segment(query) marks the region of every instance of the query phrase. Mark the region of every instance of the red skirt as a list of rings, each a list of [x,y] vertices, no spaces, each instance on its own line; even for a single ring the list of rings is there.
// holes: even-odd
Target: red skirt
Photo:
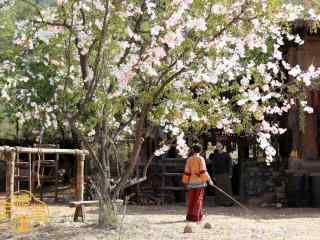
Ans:
[[[195,189],[190,189],[188,192],[188,210],[186,218],[187,221],[192,221],[197,222],[202,220],[203,214],[203,204],[204,192],[204,188],[197,188]]]

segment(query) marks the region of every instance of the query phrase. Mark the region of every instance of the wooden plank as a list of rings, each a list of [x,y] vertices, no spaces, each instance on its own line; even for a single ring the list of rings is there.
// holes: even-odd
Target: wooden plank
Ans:
[[[22,166],[29,166],[29,162],[16,162],[16,166],[19,166],[17,167]]]
[[[165,162],[157,164],[155,164],[159,166],[174,167],[179,167],[183,168],[185,165],[185,163],[168,162],[163,161]]]
[[[55,179],[53,177],[49,176],[40,176],[40,181],[43,182],[55,182]],[[29,175],[21,176],[15,175],[15,179],[24,181],[28,181],[29,183]]]
[[[41,176],[40,174],[39,179],[40,177],[40,182],[49,182],[47,183],[51,182],[55,182],[55,178],[51,176]],[[33,175],[32,179],[35,183],[37,180],[37,176]]]
[[[180,162],[184,162],[187,160],[180,158],[168,158],[168,157],[163,160],[165,161],[175,161]]]
[[[69,202],[69,207],[74,207],[82,205],[85,206],[95,206],[99,204],[99,200],[90,200],[86,201],[73,201]],[[115,204],[123,204],[123,200],[122,199],[118,199],[114,201],[111,201]]]
[[[182,173],[174,173],[166,172],[162,174],[165,176],[180,176],[184,173],[180,172]]]
[[[159,189],[164,190],[179,191],[186,190],[186,188],[184,187],[180,187],[168,186],[164,186],[166,187],[162,187]]]
[[[81,205],[86,206],[95,206],[99,204],[99,200],[93,200],[89,201],[73,201],[69,203],[69,207],[76,207]]]
[[[41,159],[41,165],[44,164],[55,164],[55,160],[47,160]]]
[[[186,162],[180,163],[171,162],[167,162],[163,161],[165,162],[154,162],[150,165],[156,167],[158,167],[166,166],[167,167],[178,167],[182,169],[184,169],[185,163]],[[140,165],[143,166],[145,165]]]
[[[15,175],[15,179],[20,180],[28,180],[29,178],[29,176],[23,176]]]
[[[57,149],[49,148],[38,148],[20,147],[14,147],[0,146],[0,152],[7,151],[15,151],[19,153],[35,153],[54,154],[58,153],[61,154],[70,154],[77,155],[83,153],[87,155],[90,153],[86,150],[70,149],[63,149],[55,148]]]
[[[55,164],[42,164],[41,162],[41,168],[43,172],[43,167],[48,168],[55,168]]]

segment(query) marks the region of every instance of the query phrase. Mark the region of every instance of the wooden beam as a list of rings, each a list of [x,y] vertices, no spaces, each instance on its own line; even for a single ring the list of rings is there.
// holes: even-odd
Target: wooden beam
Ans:
[[[0,146],[0,152],[8,151],[8,149],[15,151],[18,153],[40,153],[38,152],[45,154],[57,154],[55,153],[62,154],[67,154],[76,155],[80,152],[85,153],[83,154],[87,155],[90,153],[86,150],[70,149],[61,149],[55,148],[57,149],[49,148],[37,148],[19,147],[14,147]]]
[[[69,207],[76,207],[80,205],[87,206],[97,206],[99,204],[99,200],[92,200],[88,201],[72,201],[69,203]]]

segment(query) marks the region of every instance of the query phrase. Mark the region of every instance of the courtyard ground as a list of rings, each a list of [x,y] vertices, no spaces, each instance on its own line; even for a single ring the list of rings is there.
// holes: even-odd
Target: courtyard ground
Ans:
[[[280,209],[270,208],[254,208],[249,212],[237,207],[224,208],[216,207],[210,207],[206,209],[206,216],[204,220],[201,224],[190,224],[194,233],[184,234],[183,231],[187,223],[184,221],[185,217],[185,207],[180,205],[161,206],[128,206],[127,213],[122,219],[123,223],[119,229],[109,230],[105,230],[97,229],[95,225],[97,217],[97,208],[87,208],[87,218],[85,223],[75,223],[72,221],[74,209],[64,205],[50,205],[50,219],[48,225],[31,233],[20,236],[14,236],[4,231],[0,231],[0,239],[51,239],[68,240],[79,239],[132,240],[163,240],[167,239],[178,240],[224,240],[257,239],[262,240],[266,239],[275,240],[320,240],[320,209],[312,208],[284,208]],[[207,221],[212,225],[212,229],[204,229],[204,225]]]

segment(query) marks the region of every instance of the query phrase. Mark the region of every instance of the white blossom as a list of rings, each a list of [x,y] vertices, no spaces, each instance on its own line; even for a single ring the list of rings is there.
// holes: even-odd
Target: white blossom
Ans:
[[[303,109],[304,111],[310,114],[312,114],[314,112],[313,108],[309,106],[305,106]]]
[[[170,148],[171,147],[167,145],[163,145],[163,146],[155,151],[154,155],[156,156],[160,156],[166,153]]]

